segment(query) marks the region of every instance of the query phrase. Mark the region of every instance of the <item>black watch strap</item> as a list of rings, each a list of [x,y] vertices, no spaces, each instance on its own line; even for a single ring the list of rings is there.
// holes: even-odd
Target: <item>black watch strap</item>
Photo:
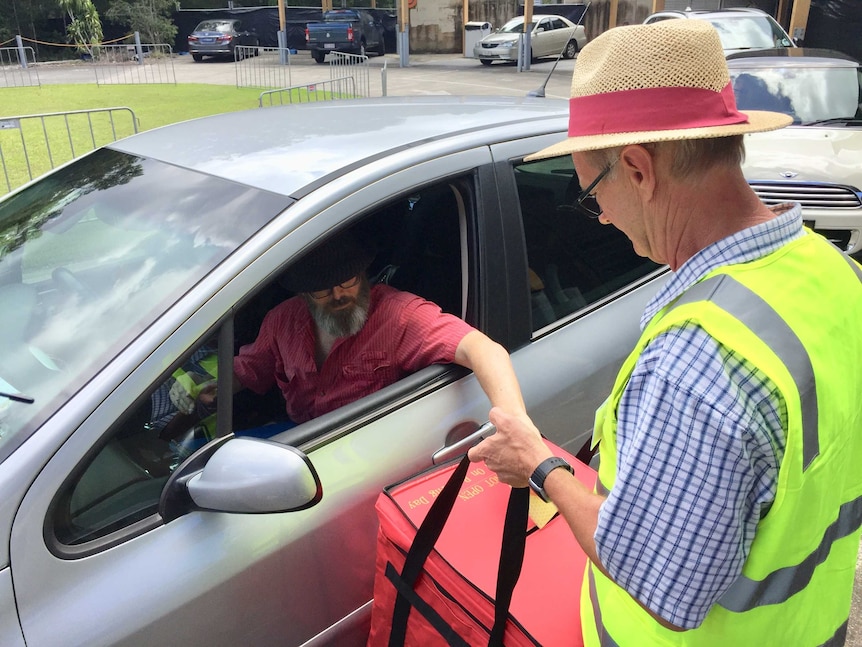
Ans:
[[[541,462],[534,471],[529,480],[529,485],[534,492],[545,502],[551,502],[544,489],[544,484],[547,477],[553,469],[563,468],[573,475],[574,471],[570,464],[564,459],[559,457],[550,457]]]

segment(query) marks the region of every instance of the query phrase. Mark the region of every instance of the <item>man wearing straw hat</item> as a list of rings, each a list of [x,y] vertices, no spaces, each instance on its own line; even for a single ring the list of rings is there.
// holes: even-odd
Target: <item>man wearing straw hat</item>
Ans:
[[[749,187],[741,171],[744,134],[780,128],[791,121],[781,113],[737,111],[719,38],[708,22],[677,19],[653,25],[612,28],[582,50],[573,76],[568,139],[533,155],[532,159],[570,154],[585,190],[577,201],[586,211],[625,232],[639,254],[669,265],[673,273],[641,317],[642,336],[621,370],[609,397],[597,413],[593,439],[600,447],[599,483],[593,493],[572,478],[565,462],[553,456],[528,418],[491,410],[498,432],[471,450],[470,459],[483,460],[509,484],[530,487],[557,506],[589,557],[580,604],[585,645],[781,645],[842,645],[846,634],[862,513],[862,268],[802,225],[800,205],[764,206]]]

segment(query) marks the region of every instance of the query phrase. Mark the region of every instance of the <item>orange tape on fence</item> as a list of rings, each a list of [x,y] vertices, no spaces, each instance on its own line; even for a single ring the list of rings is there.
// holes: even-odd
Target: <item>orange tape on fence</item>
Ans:
[[[134,36],[134,33],[115,39],[98,43],[73,44],[61,43],[57,43],[42,41],[25,37],[21,37],[21,40],[33,43],[44,45],[64,47],[77,47],[81,46],[96,47],[103,45],[112,44]],[[15,39],[10,39],[7,43]]]

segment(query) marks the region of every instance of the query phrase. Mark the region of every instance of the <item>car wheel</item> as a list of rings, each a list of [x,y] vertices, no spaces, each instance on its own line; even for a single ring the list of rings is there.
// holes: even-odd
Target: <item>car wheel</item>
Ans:
[[[325,58],[325,54],[321,51],[313,51],[312,56],[315,61],[320,64],[324,63]]]
[[[489,66],[493,63],[492,62],[491,60],[484,59],[480,59],[480,62],[485,66]]]
[[[195,62],[200,62],[203,60],[203,56],[200,54],[192,54],[192,57]]]
[[[563,58],[568,59],[572,59],[577,55],[578,51],[578,47],[577,42],[573,40],[568,42],[564,50]]]

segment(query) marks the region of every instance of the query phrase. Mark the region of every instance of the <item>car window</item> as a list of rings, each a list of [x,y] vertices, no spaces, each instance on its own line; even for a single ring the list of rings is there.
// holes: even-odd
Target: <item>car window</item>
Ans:
[[[780,30],[765,16],[747,16],[728,19],[715,18],[708,20],[718,32],[724,50],[759,48],[769,48],[777,46],[790,46],[790,42],[786,40]]]
[[[766,110],[780,112],[792,116],[795,123],[808,123],[831,119],[853,119],[860,115],[860,98],[862,94],[862,70],[854,67],[805,67],[797,65],[781,66],[755,66],[731,67],[730,72],[738,108],[745,110]]]
[[[62,545],[75,546],[100,539],[156,514],[162,490],[173,470],[194,452],[216,436],[217,399],[206,405],[200,393],[213,389],[217,375],[217,344],[215,339],[210,339],[197,347],[172,371],[161,379],[114,427],[106,442],[93,457],[78,470],[64,487],[56,500],[52,517],[54,536]]]
[[[515,171],[527,250],[533,332],[598,301],[658,268],[654,262],[636,255],[630,242],[618,229],[590,218],[573,206],[581,190],[570,157],[565,156],[515,165]]]
[[[173,368],[147,390],[109,432],[107,442],[71,477],[56,499],[52,520],[55,536],[60,545],[75,546],[104,538],[157,513],[162,489],[173,471],[195,451],[215,438],[220,408],[214,394],[218,377],[218,336],[212,335],[171,364]],[[470,178],[460,178],[418,188],[363,215],[350,228],[352,234],[374,246],[376,256],[368,272],[370,280],[423,296],[456,316],[465,317],[468,311],[466,295],[468,216],[473,200]],[[285,402],[278,387],[260,395],[244,389],[233,396],[231,424],[224,426],[238,435],[269,438],[296,425],[286,414]],[[284,284],[283,277],[289,267],[245,300],[231,322],[235,337],[232,354],[256,339],[263,319],[272,308],[295,296]]]
[[[192,287],[235,250],[237,246],[289,204],[291,200],[156,161],[104,149],[76,161],[0,203],[0,329],[4,333],[0,343],[3,359],[0,369],[0,392],[24,394],[32,403],[0,399],[0,461],[22,441]]]

